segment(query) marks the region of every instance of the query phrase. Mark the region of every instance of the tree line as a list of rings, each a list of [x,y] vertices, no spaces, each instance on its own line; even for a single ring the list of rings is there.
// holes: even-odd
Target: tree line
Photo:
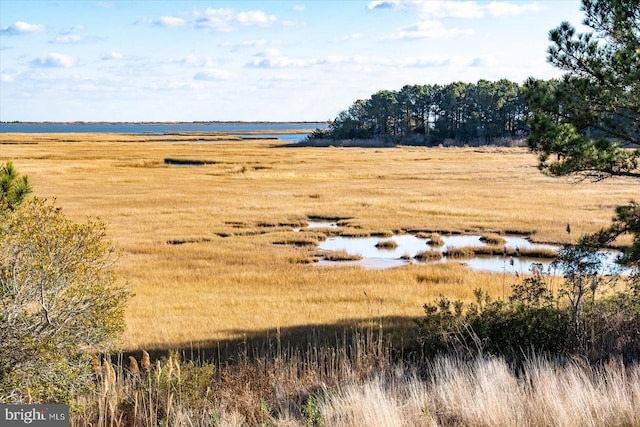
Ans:
[[[310,137],[318,139],[369,139],[376,138],[398,142],[420,144],[438,144],[448,139],[465,142],[476,140],[489,143],[498,138],[522,138],[528,135],[528,120],[530,111],[524,99],[522,87],[517,83],[503,79],[493,82],[484,79],[474,83],[455,82],[445,85],[406,85],[398,91],[390,90],[382,90],[375,93],[367,100],[358,99],[346,110],[340,112],[324,131],[317,130]]]

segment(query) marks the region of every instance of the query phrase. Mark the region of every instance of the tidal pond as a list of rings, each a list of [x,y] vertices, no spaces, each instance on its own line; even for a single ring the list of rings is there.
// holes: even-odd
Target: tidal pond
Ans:
[[[501,236],[505,241],[504,250],[507,255],[474,255],[470,257],[456,257],[446,256],[447,252],[457,248],[474,247],[490,247],[482,241],[480,235],[440,235],[443,244],[437,247],[429,246],[429,240],[409,234],[403,234],[390,237],[374,237],[356,238],[339,236],[327,238],[319,244],[319,249],[327,251],[344,251],[349,254],[362,256],[362,260],[356,261],[336,261],[320,260],[319,265],[331,266],[340,265],[356,265],[371,269],[381,269],[406,265],[412,263],[421,264],[439,262],[457,262],[467,265],[471,270],[478,271],[503,272],[514,274],[530,274],[533,264],[542,265],[543,272],[551,274],[560,274],[551,268],[552,259],[547,258],[537,258],[522,256],[509,256],[508,253],[524,251],[557,251],[562,247],[553,245],[534,243],[527,239],[519,236]],[[427,250],[439,251],[443,256],[439,260],[422,262],[415,259],[416,255]],[[611,273],[615,267],[615,260],[619,254],[612,251],[607,251],[605,264],[607,269],[604,273]],[[386,248],[378,247],[379,242],[393,240],[398,245],[393,248]]]

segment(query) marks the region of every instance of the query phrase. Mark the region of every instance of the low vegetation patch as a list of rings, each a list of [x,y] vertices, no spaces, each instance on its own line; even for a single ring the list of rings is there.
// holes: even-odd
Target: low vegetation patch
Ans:
[[[523,257],[536,258],[555,259],[558,255],[558,251],[550,249],[538,248],[522,248],[518,249],[507,249],[507,255],[512,256],[519,256]]]
[[[440,247],[444,245],[444,242],[439,234],[435,233],[432,233],[427,236],[426,235],[427,240],[427,244],[434,247]]]
[[[499,235],[494,233],[486,233],[488,234],[484,234],[480,237],[480,241],[485,243],[489,245],[494,245],[498,246],[503,245],[507,242],[506,241],[505,239]]]
[[[558,252],[552,249],[538,248],[507,248],[503,246],[488,245],[486,246],[471,246],[456,248],[447,248],[442,252],[444,256],[454,258],[466,258],[473,257],[477,255],[489,255],[511,257],[520,257],[546,259],[554,259],[558,256]]]
[[[385,240],[378,242],[375,246],[376,248],[384,250],[392,250],[397,248],[398,247],[398,243],[393,240]]]
[[[361,255],[354,254],[350,254],[343,250],[335,251],[329,252],[325,255],[325,259],[329,261],[357,261],[363,258]]]
[[[443,258],[443,253],[437,250],[425,250],[427,251],[422,251],[417,254],[414,258],[419,261],[426,262],[431,261],[435,261],[439,260]]]
[[[484,249],[481,247],[461,247],[459,248],[447,248],[443,251],[443,255],[447,257],[454,258],[466,258],[475,256],[478,251]]]
[[[215,164],[221,163],[217,161],[205,160],[191,159],[169,158],[165,158],[164,161],[165,165],[184,166],[201,166]]]
[[[273,244],[280,245],[288,245],[301,246],[306,247],[317,246],[319,243],[316,233],[311,234],[299,233],[292,233],[280,238],[273,240]]]
[[[190,238],[188,239],[172,239],[165,241],[169,245],[181,245],[185,244],[202,243],[207,243],[212,241],[212,239],[206,238]]]

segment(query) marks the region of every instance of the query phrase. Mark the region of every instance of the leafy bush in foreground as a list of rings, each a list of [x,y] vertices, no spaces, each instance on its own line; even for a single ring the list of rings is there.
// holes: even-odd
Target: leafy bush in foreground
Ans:
[[[124,327],[124,308],[129,295],[125,289],[116,285],[113,272],[114,248],[105,238],[105,225],[98,221],[90,221],[85,224],[75,224],[64,217],[61,210],[36,198],[17,207],[0,211],[0,343],[0,401],[17,403],[31,401],[66,403],[89,386],[88,353],[94,351],[108,351]]]
[[[426,316],[417,322],[418,340],[425,355],[431,357],[439,354],[476,355],[485,353],[501,355],[512,361],[521,361],[530,354],[545,354],[553,357],[581,356],[593,361],[620,357],[627,361],[640,359],[640,296],[637,271],[625,277],[603,275],[602,260],[588,244],[589,239],[583,239],[579,245],[562,249],[555,263],[564,273],[563,283],[557,293],[552,292],[548,283],[549,277],[541,274],[537,267],[532,275],[512,285],[512,295],[508,300],[492,299],[480,290],[475,290],[476,302],[466,305],[460,301],[451,301],[442,295],[436,302],[424,305]],[[605,296],[609,283],[626,282],[623,290]]]

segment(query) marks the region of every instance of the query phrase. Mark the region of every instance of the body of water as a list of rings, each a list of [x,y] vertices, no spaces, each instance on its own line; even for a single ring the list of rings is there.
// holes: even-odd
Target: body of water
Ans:
[[[413,258],[420,252],[431,249],[426,239],[420,238],[410,234],[405,234],[384,238],[376,237],[356,238],[339,236],[326,239],[319,244],[320,249],[330,251],[344,251],[352,255],[359,255],[364,259],[357,261],[320,261],[320,265],[332,266],[352,264],[371,269],[381,269],[406,265],[412,263],[423,264]],[[437,261],[430,261],[426,263],[455,262],[467,265],[471,270],[478,271],[503,272],[514,274],[529,274],[533,265],[541,265],[544,272],[555,275],[561,273],[552,268],[552,260],[526,257],[497,256],[493,255],[476,255],[468,258],[454,258],[448,260],[446,256]],[[433,249],[443,252],[447,249],[467,247],[486,246],[480,239],[480,235],[450,235],[441,237],[445,245]],[[509,249],[527,249],[560,250],[560,246],[533,243],[526,238],[515,236],[502,236],[506,242],[504,246]],[[604,251],[603,274],[611,274],[619,268],[615,263],[616,258],[621,254],[613,251]],[[393,240],[398,246],[391,249],[383,249],[376,246],[380,241]]]
[[[0,126],[0,133],[105,133],[128,134],[152,134],[159,135],[183,132],[199,132],[206,133],[223,132],[250,138],[258,138],[263,137],[295,142],[302,140],[307,136],[309,131],[317,128],[324,129],[328,126],[326,122],[297,122],[293,123],[275,122],[230,122],[190,123],[62,123],[10,123],[2,122]],[[257,131],[268,131],[269,133],[261,134],[257,133],[247,134],[245,133]],[[277,131],[287,131],[288,133],[281,134]],[[292,131],[301,131],[298,133],[289,133]]]

